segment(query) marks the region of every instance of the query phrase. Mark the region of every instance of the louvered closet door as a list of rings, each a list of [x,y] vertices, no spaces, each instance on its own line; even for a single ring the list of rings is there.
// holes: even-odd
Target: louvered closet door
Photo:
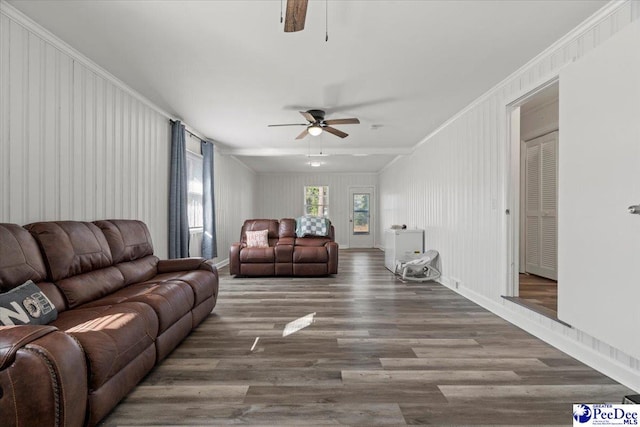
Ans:
[[[526,272],[534,274],[551,279],[557,280],[557,170],[558,132],[554,132],[526,142],[525,183],[526,216],[525,221],[525,248]]]

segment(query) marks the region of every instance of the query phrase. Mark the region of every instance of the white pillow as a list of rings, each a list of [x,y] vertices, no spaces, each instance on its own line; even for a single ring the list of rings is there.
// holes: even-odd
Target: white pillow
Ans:
[[[260,230],[258,231],[246,231],[246,242],[248,248],[269,248],[268,237],[268,230]]]

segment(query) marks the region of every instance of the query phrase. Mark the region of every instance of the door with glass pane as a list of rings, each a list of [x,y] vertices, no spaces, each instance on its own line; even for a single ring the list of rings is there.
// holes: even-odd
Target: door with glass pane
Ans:
[[[349,193],[350,202],[349,229],[349,247],[354,248],[373,248],[375,243],[374,236],[374,214],[375,202],[374,198],[375,194],[374,187],[351,187]]]

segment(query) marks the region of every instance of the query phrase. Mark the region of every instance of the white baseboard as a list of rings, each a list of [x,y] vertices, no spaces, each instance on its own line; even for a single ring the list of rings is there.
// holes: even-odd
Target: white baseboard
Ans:
[[[505,299],[500,303],[461,286],[456,289],[452,284],[450,278],[442,276],[437,282],[490,311],[509,322],[595,369],[637,392],[640,392],[640,373],[636,370],[617,361],[567,336],[563,332],[574,328],[554,321],[509,301]],[[543,325],[545,321],[557,323],[557,330],[552,330]],[[518,312],[521,308],[522,312]]]
[[[227,258],[220,261],[215,264],[218,269],[220,269],[228,265],[229,263],[229,258]]]

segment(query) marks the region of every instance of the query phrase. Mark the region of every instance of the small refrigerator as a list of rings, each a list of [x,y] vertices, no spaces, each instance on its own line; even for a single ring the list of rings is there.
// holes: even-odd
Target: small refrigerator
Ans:
[[[387,229],[384,236],[385,260],[385,267],[393,273],[395,270],[396,261],[410,254],[424,253],[424,230],[420,229]]]

